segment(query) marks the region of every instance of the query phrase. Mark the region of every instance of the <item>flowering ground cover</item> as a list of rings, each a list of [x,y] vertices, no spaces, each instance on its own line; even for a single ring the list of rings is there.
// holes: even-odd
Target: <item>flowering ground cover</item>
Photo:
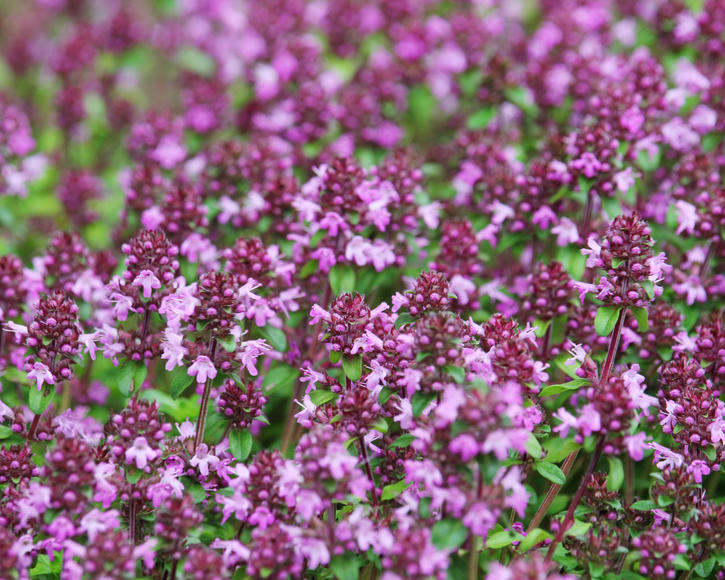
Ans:
[[[0,13],[0,579],[123,579],[516,580],[725,578],[725,483],[719,473],[725,450],[725,242],[725,1],[713,0],[4,0]]]

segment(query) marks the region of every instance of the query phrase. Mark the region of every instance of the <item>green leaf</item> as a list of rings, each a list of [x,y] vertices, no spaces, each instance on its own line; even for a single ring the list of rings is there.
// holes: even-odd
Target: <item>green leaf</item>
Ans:
[[[616,491],[620,489],[624,480],[624,471],[622,462],[618,457],[610,456],[608,457],[609,469],[607,480],[607,489],[610,491]]]
[[[649,500],[640,500],[635,502],[630,506],[632,509],[644,511],[649,511],[658,507],[653,501]]]
[[[235,337],[230,334],[222,338],[217,338],[217,343],[222,346],[223,349],[228,352],[235,352],[237,349],[237,343]]]
[[[537,338],[543,338],[552,322],[552,320],[542,321],[537,319],[534,323],[535,334]]]
[[[412,485],[403,479],[393,484],[386,485],[383,489],[381,495],[381,500],[386,501],[392,499],[396,497],[402,493]]]
[[[45,411],[53,399],[55,392],[53,389],[48,396],[44,396],[44,388],[38,389],[33,385],[31,385],[29,396],[29,408],[34,413],[40,415]]]
[[[342,357],[342,353],[340,351],[332,350],[329,354],[329,359],[331,363],[336,364],[340,361]]]
[[[613,330],[622,307],[618,306],[600,306],[597,311],[594,323],[596,332],[601,336],[609,336]]]
[[[565,383],[549,385],[543,388],[539,394],[540,397],[544,397],[553,395],[557,395],[563,392],[576,390],[583,385],[589,384],[588,380],[581,378],[577,378]]]
[[[648,311],[643,307],[632,306],[628,309],[635,318],[637,322],[639,331],[642,332],[647,332],[649,328],[648,317]]]
[[[394,441],[390,444],[389,448],[404,447],[408,447],[416,438],[415,436],[409,433],[407,433],[400,436]]]
[[[525,447],[528,455],[536,460],[541,459],[543,451],[539,442],[535,435],[531,433]]]
[[[579,520],[574,520],[573,524],[567,531],[565,535],[578,536],[582,536],[591,528],[592,524],[591,522],[586,522]]]
[[[270,369],[266,374],[263,383],[263,387],[268,390],[279,389],[279,390],[292,389],[300,373],[298,369],[285,364],[281,364]]]
[[[467,119],[467,127],[472,130],[480,130],[485,129],[497,113],[497,109],[493,107],[488,107],[479,110]]]
[[[350,293],[354,291],[355,287],[355,273],[352,267],[346,264],[337,264],[329,271],[329,277],[330,287],[335,295],[339,295],[343,293]]]
[[[117,374],[117,381],[118,387],[122,395],[127,396],[129,395],[136,371],[136,365],[127,361],[125,364],[123,363]]]
[[[145,362],[144,362],[137,365],[134,374],[134,384],[140,388],[143,384],[148,374],[148,369]]]
[[[566,481],[566,477],[562,470],[557,466],[547,461],[537,461],[534,465],[536,471],[545,478],[554,483],[560,485],[564,485]]]
[[[302,268],[299,273],[299,278],[304,279],[308,277],[319,270],[319,261],[315,259],[307,262]]]
[[[318,389],[310,392],[310,398],[313,403],[317,406],[323,405],[337,398],[338,394],[327,390]]]
[[[489,534],[486,540],[486,549],[499,549],[511,545],[519,536],[507,530],[500,531]]]
[[[548,538],[553,538],[552,534],[551,534],[540,528],[536,528],[528,533],[521,542],[518,547],[521,552],[526,552],[534,546],[542,542]]]
[[[360,380],[362,373],[362,356],[359,355],[355,356],[344,355],[342,360],[345,376],[350,380],[354,382]]]
[[[13,433],[12,429],[9,427],[4,425],[0,425],[0,440],[3,439],[10,437]]]
[[[706,560],[697,564],[694,569],[695,573],[704,578],[710,577],[716,563],[716,557],[711,557]]]
[[[691,564],[687,557],[683,554],[677,554],[673,560],[675,568],[681,570],[691,570]]]
[[[654,300],[655,297],[654,292],[654,284],[652,281],[648,280],[644,280],[640,282],[640,283],[647,295],[650,300]]]
[[[547,452],[547,460],[553,463],[558,463],[562,461],[571,453],[581,447],[581,446],[571,439],[565,439],[557,437],[548,440],[545,442],[544,447]]]
[[[412,409],[414,417],[419,417],[423,411],[436,397],[436,395],[432,393],[425,394],[421,392],[418,392],[413,395],[413,397],[411,401]]]
[[[126,479],[131,485],[135,485],[139,481],[143,475],[145,475],[143,471],[139,469],[129,468],[125,474]]]
[[[466,376],[466,371],[461,367],[450,365],[446,365],[443,370],[449,375],[453,378],[456,383],[460,384],[464,383]]]
[[[432,542],[439,550],[452,550],[461,546],[468,536],[468,530],[459,520],[448,518],[436,522],[432,529]]]
[[[355,555],[348,552],[342,555],[335,556],[331,558],[329,566],[330,570],[338,580],[358,580],[360,564]]]
[[[270,325],[265,325],[267,326],[258,329],[259,332],[273,348],[275,350],[279,352],[287,352],[287,340],[285,332],[282,329],[274,327]]]
[[[186,367],[181,367],[173,370],[170,388],[170,394],[172,398],[177,399],[193,381],[195,378],[188,374]]]
[[[415,320],[412,315],[406,312],[403,312],[397,316],[395,323],[395,328],[399,328],[405,324],[413,323]]]
[[[236,430],[231,431],[229,435],[229,448],[233,455],[240,461],[244,461],[248,458],[252,448],[253,440],[252,433],[247,429],[245,429],[240,431]]]

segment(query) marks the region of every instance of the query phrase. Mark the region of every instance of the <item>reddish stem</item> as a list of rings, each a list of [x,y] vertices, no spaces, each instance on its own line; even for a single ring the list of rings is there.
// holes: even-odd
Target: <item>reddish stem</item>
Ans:
[[[569,507],[565,517],[553,541],[552,542],[546,555],[546,560],[551,561],[556,547],[561,541],[565,533],[572,523],[575,511],[582,498],[587,485],[603,451],[605,439],[604,435],[600,435],[597,445],[591,457],[585,473],[574,497]]]
[[[199,417],[197,422],[193,450],[196,454],[197,449],[203,440],[209,401],[212,383],[212,379],[208,378],[205,384],[200,405]],[[212,338],[210,341],[209,352],[209,357],[212,362],[214,359],[216,348],[216,339]]]

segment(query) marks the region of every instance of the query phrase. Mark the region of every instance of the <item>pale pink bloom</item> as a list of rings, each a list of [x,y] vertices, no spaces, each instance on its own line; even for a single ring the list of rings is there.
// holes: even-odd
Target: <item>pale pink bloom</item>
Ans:
[[[197,383],[205,383],[209,379],[213,379],[217,376],[217,371],[212,362],[208,357],[200,354],[188,369],[188,375],[196,377]]]
[[[601,247],[596,240],[594,236],[589,237],[587,242],[588,248],[581,249],[581,253],[587,257],[586,267],[591,268],[599,266],[601,259]]]
[[[646,434],[643,432],[632,435],[628,435],[624,437],[624,442],[630,456],[634,461],[640,461],[643,457],[644,450],[646,447]]]
[[[647,446],[655,451],[654,458],[658,468],[663,471],[679,467],[683,464],[684,460],[683,456],[674,452],[668,448],[654,442],[647,443]]]
[[[160,454],[160,451],[151,449],[145,437],[139,436],[134,441],[133,446],[127,449],[125,453],[126,462],[130,464],[134,463],[138,469],[143,469]]]
[[[682,295],[686,295],[686,302],[689,306],[697,302],[705,302],[707,299],[707,294],[705,289],[702,285],[699,276],[692,274],[682,282],[673,284],[672,286],[676,293]]]
[[[418,207],[418,214],[428,228],[435,229],[439,226],[440,221],[439,216],[442,206],[440,202],[436,201],[426,205]]]
[[[693,234],[695,226],[699,222],[699,218],[696,207],[688,202],[683,200],[678,200],[675,204],[677,214],[678,226],[676,230],[676,234],[680,235],[683,231],[689,234]]]
[[[177,137],[169,135],[162,137],[156,149],[150,152],[149,157],[157,162],[165,169],[170,169],[174,167],[186,157],[186,150]]]
[[[143,211],[141,218],[141,222],[144,228],[151,230],[156,230],[165,222],[165,215],[159,207],[154,205]]]
[[[98,331],[91,333],[84,333],[79,336],[79,342],[84,345],[85,348],[88,353],[91,360],[95,360],[98,348],[96,342],[99,335]]]
[[[46,365],[40,362],[35,362],[31,371],[27,373],[28,378],[36,381],[37,390],[41,390],[44,383],[51,385],[55,384],[56,380],[54,376]]]
[[[543,230],[547,230],[552,223],[555,224],[557,223],[557,216],[549,206],[542,206],[533,214],[532,218],[532,222],[538,226]]]
[[[582,407],[579,418],[577,420],[577,426],[579,430],[584,437],[587,437],[593,433],[601,430],[601,417],[592,404],[587,404]]]
[[[126,321],[128,314],[128,312],[133,310],[133,299],[126,295],[121,294],[118,292],[112,292],[109,297],[109,301],[114,304],[113,308],[114,316],[120,321]]]
[[[218,457],[210,453],[207,444],[201,443],[198,447],[195,455],[191,458],[190,463],[193,467],[197,467],[202,476],[208,476],[211,469],[215,469],[220,460]]]
[[[247,372],[252,376],[257,376],[258,372],[256,367],[258,358],[263,355],[272,350],[271,346],[267,344],[264,339],[257,339],[255,340],[243,342],[237,354],[237,357],[240,361],[242,366],[246,368]]]
[[[459,303],[464,306],[468,304],[471,298],[476,296],[476,286],[474,282],[469,279],[458,274],[455,274],[451,279],[449,283],[449,289],[456,297]]]
[[[702,483],[702,476],[707,475],[711,472],[710,468],[704,460],[693,460],[687,468],[687,472],[692,474],[694,479],[696,483]]]
[[[188,353],[188,349],[182,345],[183,337],[182,335],[167,329],[164,334],[164,339],[161,344],[162,348],[162,353],[161,358],[167,361],[165,367],[166,371],[171,371],[178,366],[182,366],[184,356]]]
[[[631,167],[627,167],[626,169],[617,173],[613,177],[614,181],[617,188],[621,193],[627,193],[631,187],[635,185],[636,181],[634,173]]]

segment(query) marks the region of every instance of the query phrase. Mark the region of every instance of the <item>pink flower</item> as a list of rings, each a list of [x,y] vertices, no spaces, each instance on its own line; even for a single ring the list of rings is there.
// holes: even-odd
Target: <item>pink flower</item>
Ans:
[[[209,379],[213,379],[217,376],[217,371],[210,359],[204,355],[200,355],[188,369],[188,375],[196,377],[197,383],[205,383]]]
[[[208,446],[204,443],[199,445],[195,454],[190,461],[190,463],[193,467],[197,467],[202,476],[209,476],[210,469],[215,469],[221,460],[218,457],[210,453]]]
[[[557,245],[561,247],[568,245],[570,243],[575,243],[579,242],[580,236],[576,224],[568,218],[564,217],[550,231],[557,236]]]
[[[643,457],[644,450],[646,447],[646,435],[643,431],[637,434],[625,436],[624,441],[626,447],[631,458],[636,461],[640,461]]]
[[[161,281],[149,270],[144,269],[136,276],[132,283],[133,286],[142,287],[143,295],[146,298],[151,298],[152,290],[161,288]]]
[[[601,427],[601,417],[592,404],[588,404],[581,408],[580,416],[577,421],[577,425],[583,436],[586,437],[590,435],[594,432],[600,431]]]
[[[646,445],[655,451],[654,458],[658,468],[663,471],[672,469],[680,466],[683,464],[684,460],[683,456],[674,452],[668,448],[654,442],[651,442]]]
[[[450,451],[460,456],[463,461],[467,462],[477,454],[479,449],[479,444],[472,435],[464,433],[455,437],[450,441],[449,446]]]
[[[675,204],[677,214],[678,226],[676,230],[677,235],[681,234],[683,231],[689,234],[694,234],[694,229],[699,220],[699,217],[695,206],[683,200],[678,200]]]
[[[702,476],[707,475],[712,471],[704,460],[693,460],[687,468],[687,472],[692,474],[694,479],[696,483],[702,483]]]
[[[41,390],[44,383],[51,385],[55,385],[56,379],[45,364],[39,362],[35,362],[31,371],[28,372],[28,378],[36,380],[36,386],[38,390]]]
[[[596,239],[592,236],[587,240],[588,248],[582,249],[581,253],[587,257],[586,267],[591,268],[599,267],[601,264],[601,246],[597,243]]]
[[[189,352],[182,344],[183,336],[168,329],[164,334],[166,339],[161,342],[162,352],[161,358],[167,361],[165,368],[167,371],[171,371],[178,366],[182,366],[184,356]]]
[[[133,446],[127,449],[125,453],[126,462],[130,464],[135,462],[137,469],[143,469],[160,454],[160,451],[151,449],[145,437],[139,436],[134,441]]]

